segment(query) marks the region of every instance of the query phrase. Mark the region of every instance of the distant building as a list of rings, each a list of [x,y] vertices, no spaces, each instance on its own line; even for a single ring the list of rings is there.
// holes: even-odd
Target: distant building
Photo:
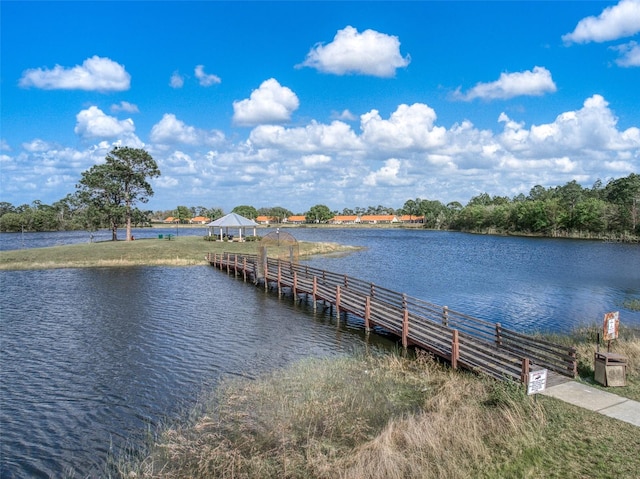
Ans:
[[[402,215],[399,220],[403,223],[424,223],[424,216],[412,215]]]
[[[376,224],[388,224],[400,222],[399,221],[396,215],[363,215],[359,218],[361,223]]]
[[[360,222],[358,216],[356,215],[337,215],[327,221],[328,223],[333,224],[355,224]]]
[[[295,215],[287,217],[283,221],[283,223],[294,224],[302,224],[306,223],[306,217],[303,215]]]
[[[203,216],[199,216],[192,218],[189,222],[192,224],[207,224],[212,220],[209,218],[207,218]]]

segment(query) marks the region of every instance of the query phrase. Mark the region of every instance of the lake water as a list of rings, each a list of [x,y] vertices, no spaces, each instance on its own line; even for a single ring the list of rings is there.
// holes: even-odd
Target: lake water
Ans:
[[[254,376],[305,357],[340,355],[362,348],[391,348],[395,342],[374,336],[367,339],[356,323],[340,323],[303,303],[298,305],[232,278],[208,266],[184,268],[146,267],[0,272],[2,294],[0,325],[0,478],[58,477],[75,473],[77,477],[99,477],[109,451],[129,445],[135,448],[160,421],[178,418],[225,375]],[[604,312],[620,310],[622,324],[640,328],[640,313],[623,308],[624,302],[640,298],[640,246],[566,240],[497,237],[417,230],[300,228],[287,230],[300,240],[337,242],[367,247],[359,253],[307,259],[311,266],[344,273],[522,331],[546,330],[567,331],[580,324],[601,322]],[[1,249],[88,241],[88,233],[17,234],[0,234]],[[135,230],[136,238],[157,238],[161,230]],[[204,234],[204,229],[184,229],[178,235]]]

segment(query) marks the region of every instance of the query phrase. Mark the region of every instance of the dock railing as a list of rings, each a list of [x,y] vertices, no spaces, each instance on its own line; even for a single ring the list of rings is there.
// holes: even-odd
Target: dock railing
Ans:
[[[276,287],[279,295],[290,293],[295,298],[303,294],[313,302],[314,307],[320,302],[335,309],[338,319],[343,312],[362,318],[366,331],[378,327],[401,338],[403,347],[414,346],[424,349],[450,362],[453,367],[462,367],[487,374],[499,379],[509,378],[526,382],[530,368],[544,368],[566,377],[575,377],[577,371],[576,348],[557,344],[543,339],[504,328],[500,323],[492,323],[440,306],[349,276],[268,257],[260,262],[257,255],[226,253],[211,253],[206,257],[210,264],[228,273],[262,285],[267,289]]]

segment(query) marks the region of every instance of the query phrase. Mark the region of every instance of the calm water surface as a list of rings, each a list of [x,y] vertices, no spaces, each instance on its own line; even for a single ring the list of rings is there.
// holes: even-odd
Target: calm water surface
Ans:
[[[2,294],[0,324],[0,477],[58,477],[76,472],[77,477],[99,476],[110,448],[140,444],[147,430],[165,419],[177,418],[194,404],[199,394],[213,387],[223,375],[254,376],[304,357],[344,354],[367,344],[357,324],[340,324],[302,304],[296,305],[207,267],[178,268],[138,267],[10,272],[0,272]],[[289,231],[300,240],[338,242],[367,247],[360,253],[308,259],[312,266],[340,272],[523,331],[542,330],[566,331],[580,324],[600,322],[605,311],[620,310],[622,323],[640,328],[640,314],[623,308],[624,301],[640,298],[640,246],[581,241],[493,237],[429,231],[301,228]],[[0,234],[2,249],[88,241],[87,233],[12,235]],[[135,237],[157,238],[158,230],[139,230]],[[371,339],[375,348],[393,347],[391,341]],[[183,230],[179,234],[203,234],[203,230]]]
[[[580,325],[600,322],[607,311],[620,310],[622,323],[640,328],[640,312],[626,309],[623,305],[633,299],[640,300],[640,244],[613,244],[596,241],[505,237],[419,230],[380,229],[363,231],[343,229],[322,232],[323,239],[368,247],[366,252],[338,258],[317,257],[309,261],[313,266],[351,275],[455,310],[522,331],[543,331],[566,332]],[[301,230],[295,236],[301,239],[308,234],[310,240],[319,235]]]
[[[304,357],[336,355],[364,347],[365,338],[355,326],[339,325],[304,306],[296,306],[239,281],[234,281],[210,267],[185,268],[115,268],[2,273],[1,405],[0,418],[2,428],[0,477],[58,477],[73,470],[81,477],[100,475],[109,450],[141,441],[148,427],[181,414],[223,375],[254,376]],[[391,347],[393,342],[371,339],[380,347]]]

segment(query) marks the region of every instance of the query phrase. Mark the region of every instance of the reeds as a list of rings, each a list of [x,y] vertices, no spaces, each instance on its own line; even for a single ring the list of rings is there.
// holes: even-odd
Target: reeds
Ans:
[[[471,477],[495,468],[496,458],[507,458],[527,445],[545,423],[543,410],[518,384],[498,382],[448,370],[426,356],[413,361],[393,355],[305,361],[257,380],[229,380],[222,383],[196,423],[188,427],[175,426],[164,431],[145,459],[122,469],[123,477],[134,473],[136,477],[303,478],[356,478]]]

